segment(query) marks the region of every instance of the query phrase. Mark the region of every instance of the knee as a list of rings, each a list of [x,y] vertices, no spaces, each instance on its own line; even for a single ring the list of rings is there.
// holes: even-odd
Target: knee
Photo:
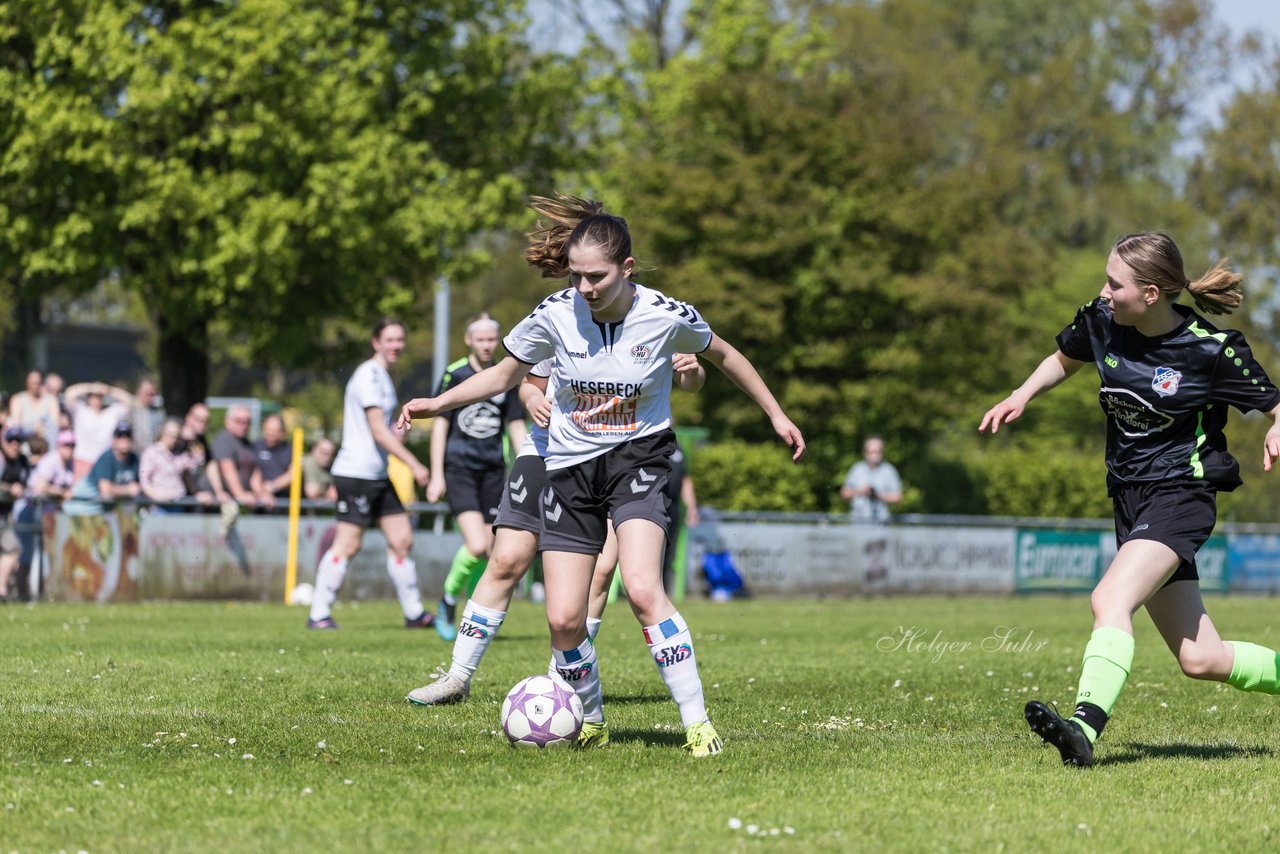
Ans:
[[[1116,598],[1103,588],[1099,587],[1092,592],[1090,599],[1092,613],[1096,624],[1101,623],[1109,625],[1120,625],[1132,618],[1133,609],[1121,603],[1117,603]]]
[[[1189,677],[1196,679],[1219,680],[1230,674],[1231,662],[1222,644],[1215,645],[1187,643],[1179,650],[1178,661],[1183,673]]]
[[[485,573],[492,578],[504,580],[517,580],[522,577],[531,561],[532,555],[515,550],[504,548],[493,550]]]
[[[565,649],[576,645],[579,639],[579,634],[585,633],[585,614],[576,610],[560,610],[548,608],[547,617],[551,635],[558,648]]]
[[[668,599],[660,586],[643,585],[639,590],[633,590],[628,586],[627,595],[633,609],[637,615],[648,615],[669,609],[665,607]]]
[[[398,559],[403,559],[409,556],[412,546],[412,537],[406,538],[395,538],[388,541],[388,549],[391,554]]]

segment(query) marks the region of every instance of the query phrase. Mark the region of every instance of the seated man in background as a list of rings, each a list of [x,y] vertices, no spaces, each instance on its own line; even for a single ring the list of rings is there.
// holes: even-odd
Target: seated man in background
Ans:
[[[260,500],[267,502],[275,498],[288,499],[293,473],[292,447],[288,440],[283,418],[277,414],[271,414],[262,420],[262,438],[254,444],[257,465],[262,481]]]
[[[313,447],[311,453],[303,459],[302,465],[304,498],[315,500],[337,501],[337,491],[330,471],[336,452],[336,446],[333,441],[327,438],[320,438]]]
[[[128,422],[120,422],[113,432],[110,449],[102,454],[86,476],[76,483],[72,490],[72,498],[64,504],[64,511],[69,515],[95,515],[107,512],[115,501],[137,497],[141,492],[139,481],[139,459],[133,449],[132,430]]]

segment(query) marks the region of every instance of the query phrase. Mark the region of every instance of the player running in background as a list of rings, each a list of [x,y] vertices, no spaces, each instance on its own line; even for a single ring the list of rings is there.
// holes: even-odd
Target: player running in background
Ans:
[[[428,484],[429,472],[406,447],[391,427],[397,402],[395,389],[388,371],[405,348],[405,328],[399,321],[383,318],[373,327],[371,341],[373,356],[358,366],[345,387],[342,442],[331,469],[338,496],[334,541],[322,556],[317,571],[314,596],[307,625],[308,629],[337,629],[330,610],[346,575],[349,560],[359,551],[365,529],[377,523],[388,543],[387,570],[395,585],[407,628],[431,627],[432,618],[422,605],[414,561],[410,556],[413,534],[409,518],[387,475],[387,457],[392,454],[409,466],[419,487]]]
[[[1035,734],[1058,748],[1064,763],[1085,768],[1094,762],[1094,748],[1130,672],[1134,651],[1132,615],[1143,605],[1188,677],[1228,683],[1241,690],[1280,693],[1276,651],[1252,643],[1221,640],[1203,605],[1194,556],[1214,529],[1217,491],[1232,491],[1241,484],[1238,462],[1228,453],[1224,432],[1229,404],[1243,411],[1260,410],[1280,420],[1280,394],[1254,359],[1240,332],[1219,329],[1175,300],[1186,289],[1201,312],[1226,315],[1241,304],[1240,278],[1221,261],[1195,282],[1188,282],[1178,246],[1164,233],[1124,235],[1115,245],[1106,264],[1106,281],[1098,298],[1082,308],[1057,338],[1058,347],[1016,391],[985,414],[978,429],[995,431],[1020,417],[1029,402],[1092,362],[1101,375],[1100,403],[1107,416],[1107,487],[1113,501],[1118,552],[1090,597],[1095,626],[1084,653],[1074,714],[1064,719],[1052,708],[1034,699],[1026,704],[1025,716]],[[1265,434],[1263,468],[1268,472],[1280,453],[1279,420]]]
[[[435,503],[447,495],[450,511],[464,540],[452,560],[435,619],[435,629],[446,642],[456,639],[455,612],[459,596],[467,589],[474,590],[488,560],[494,543],[493,524],[502,499],[505,472],[504,429],[514,448],[522,447],[526,434],[525,413],[516,394],[506,391],[434,418],[430,443],[431,478],[427,488],[427,501]],[[490,315],[483,313],[470,318],[463,339],[471,353],[447,367],[436,390],[436,396],[491,365],[499,342],[500,326]]]
[[[463,701],[469,695],[470,683],[484,655],[504,621],[516,587],[534,560],[542,530],[539,501],[546,482],[547,427],[550,421],[552,398],[545,393],[553,362],[547,360],[534,367],[519,388],[520,398],[534,424],[505,483],[503,498],[494,526],[494,543],[489,565],[464,607],[449,669],[438,668],[431,683],[409,692],[406,699],[418,705],[439,705]],[[593,570],[592,592],[586,620],[587,636],[594,642],[598,633],[618,555],[616,535],[610,525],[606,541]],[[686,391],[697,392],[705,381],[705,372],[691,354],[676,354],[672,361],[677,384]]]
[[[629,600],[661,674],[678,707],[686,733],[685,748],[696,757],[719,753],[724,744],[708,718],[689,628],[662,588],[661,568],[667,517],[663,491],[675,445],[669,409],[673,353],[700,353],[728,375],[769,414],[775,433],[794,449],[793,460],[803,456],[804,440],[748,360],[712,331],[693,308],[628,279],[634,266],[626,221],[602,212],[584,217],[568,234],[552,228],[525,255],[546,277],[569,277],[571,287],[548,297],[503,340],[510,357],[436,398],[412,400],[403,407],[399,424],[461,406],[513,387],[540,361],[554,358],[550,387],[554,396],[547,455],[548,485],[541,502],[543,556],[552,647],[558,671],[583,699],[585,718],[579,746],[602,746],[608,742],[595,650],[585,626],[594,559],[604,544],[610,516],[618,537],[620,565]],[[592,203],[562,198],[561,202],[587,209]]]

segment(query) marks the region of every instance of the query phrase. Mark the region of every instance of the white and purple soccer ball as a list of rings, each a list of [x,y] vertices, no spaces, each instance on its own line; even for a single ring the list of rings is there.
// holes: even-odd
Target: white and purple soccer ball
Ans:
[[[580,732],[583,722],[583,708],[580,700],[571,687],[561,679],[542,674],[524,678],[510,690],[502,706],[501,719],[503,729],[514,747],[552,748],[572,745]]]

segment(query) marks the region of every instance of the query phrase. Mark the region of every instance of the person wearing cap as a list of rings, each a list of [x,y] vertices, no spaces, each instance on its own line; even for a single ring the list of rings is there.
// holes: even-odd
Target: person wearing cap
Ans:
[[[54,450],[43,455],[32,471],[28,481],[28,494],[32,497],[48,500],[61,500],[69,497],[74,480],[72,462],[72,457],[76,442],[73,430],[60,430],[57,435]]]
[[[78,480],[85,476],[106,451],[112,448],[113,431],[120,422],[128,418],[134,397],[125,390],[102,383],[76,383],[68,387],[65,393],[66,404],[71,413],[77,442],[73,459],[75,475]],[[110,405],[105,405],[108,397],[113,401]]]
[[[76,482],[72,490],[72,498],[64,506],[64,511],[69,515],[94,515],[107,512],[110,504],[118,500],[137,497],[141,491],[139,479],[139,459],[133,448],[133,437],[131,427],[127,421],[120,421],[112,433],[111,448],[102,454],[85,477]]]
[[[3,465],[0,475],[0,601],[8,601],[9,584],[18,566],[21,552],[21,544],[12,526],[12,513],[15,501],[24,495],[26,481],[30,472],[30,462],[21,449],[26,436],[21,426],[7,426],[0,437],[0,461]]]

